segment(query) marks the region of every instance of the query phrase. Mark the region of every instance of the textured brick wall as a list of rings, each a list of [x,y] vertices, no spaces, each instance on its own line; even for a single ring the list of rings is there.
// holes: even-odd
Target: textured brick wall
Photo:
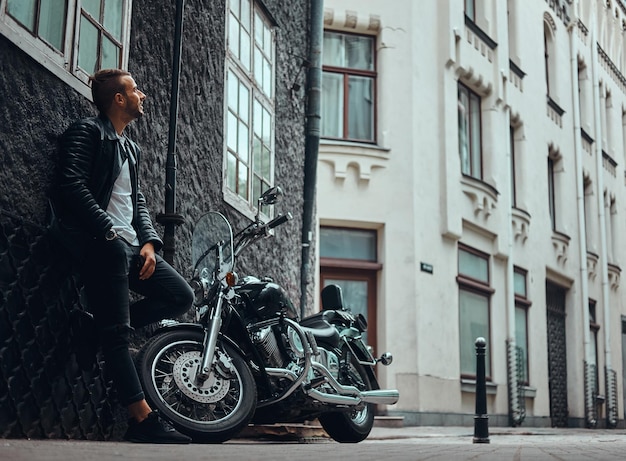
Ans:
[[[72,314],[82,309],[78,295],[79,286],[70,269],[44,235],[46,199],[53,172],[57,138],[73,119],[95,114],[93,105],[0,35],[0,179],[0,415],[0,437],[117,438],[124,417],[115,404],[115,398],[100,363],[81,369],[72,350],[71,326]],[[187,277],[190,270],[190,239],[193,222],[207,211],[217,209],[231,217],[235,228],[241,228],[247,220],[222,202],[223,92],[225,53],[225,1],[186,0],[178,127],[177,210],[187,221],[177,229],[175,266]],[[304,89],[292,95],[290,88],[296,77],[303,88],[305,71],[298,73],[307,51],[308,10],[307,0],[265,1],[265,5],[278,24],[276,96],[276,157],[275,180],[287,193],[279,209],[293,212],[294,220],[278,229],[278,238],[258,244],[258,251],[248,251],[241,262],[242,272],[272,276],[286,288],[296,303],[299,299],[301,226],[305,114]],[[141,145],[144,151],[140,182],[154,216],[164,211],[165,168],[168,140],[175,1],[134,0],[129,68],[141,89],[147,94],[146,115],[130,127],[127,133]]]

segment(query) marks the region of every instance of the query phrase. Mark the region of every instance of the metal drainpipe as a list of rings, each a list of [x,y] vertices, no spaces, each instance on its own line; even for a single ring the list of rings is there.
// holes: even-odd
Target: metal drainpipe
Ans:
[[[510,170],[506,187],[508,191],[507,214],[508,225],[507,232],[506,291],[505,289],[507,322],[507,376],[509,407],[509,421],[514,426],[521,425],[524,416],[520,402],[518,367],[516,340],[516,326],[515,317],[516,311],[514,281],[514,260],[515,250],[514,243],[513,212],[514,205],[513,194],[514,171]],[[500,56],[501,98],[504,105],[503,111],[504,115],[504,126],[500,133],[504,134],[506,164],[510,167],[513,163],[513,153],[512,146],[515,140],[510,138],[513,134],[511,130],[511,111],[509,93],[510,82],[508,76],[510,72],[510,57],[508,52]],[[501,21],[497,35],[507,42],[502,44],[501,50],[509,50],[510,32],[505,21]]]
[[[507,317],[507,369],[508,375],[510,419],[514,426],[521,424],[523,417],[519,402],[519,385],[517,361],[516,333],[515,314],[516,314],[514,280],[514,240],[513,217],[513,197],[510,191],[507,212],[508,226],[507,247],[508,257],[506,263],[506,295]],[[502,132],[510,135],[503,138],[508,141],[505,153],[508,165],[512,164],[512,153],[511,144],[515,141],[509,138],[512,134],[510,129],[511,123],[511,109],[508,105],[508,81],[503,71],[502,78],[503,96],[506,106],[504,110],[506,129]],[[508,191],[512,190],[511,184],[513,180],[512,173],[509,177]]]
[[[576,190],[578,217],[580,268],[581,302],[583,325],[583,344],[585,377],[584,382],[584,392],[586,419],[586,426],[595,428],[597,421],[589,369],[591,361],[591,356],[588,301],[589,297],[587,261],[587,253],[585,215],[583,167],[581,136],[581,123],[579,109],[580,105],[577,50],[575,33],[578,19],[574,13],[572,20],[568,25],[570,52],[570,68],[572,83],[572,99],[574,130],[573,134],[576,164]]]
[[[313,230],[317,165],[319,148],[321,117],[321,91],[322,75],[321,64],[323,37],[323,0],[310,0],[310,23],[311,31],[310,36],[309,65],[307,83],[307,117],[305,151],[303,205],[302,244],[301,277],[301,301],[300,305],[301,317],[304,317],[307,301],[307,293],[308,279],[311,272],[310,249],[314,228]]]
[[[179,87],[182,56],[182,40],[184,0],[176,0],[176,10],[172,73],[169,129],[168,148],[166,164],[165,207],[165,212],[157,215],[157,222],[164,225],[163,248],[163,258],[172,265],[175,253],[175,227],[185,222],[183,216],[176,213],[176,173],[177,165],[176,146],[177,122],[179,103]]]
[[[593,82],[595,115],[594,119],[596,143],[596,160],[598,207],[598,216],[600,227],[601,255],[600,254],[601,268],[604,321],[606,326],[604,336],[605,341],[604,348],[606,378],[612,370],[611,356],[610,313],[610,300],[608,270],[608,259],[605,210],[604,209],[604,186],[602,132],[602,125],[600,111],[604,108],[600,108],[600,85],[597,67],[599,66],[598,45],[596,38],[596,19],[594,14],[591,30],[592,59],[591,59]],[[605,378],[607,410],[607,415],[612,414],[610,406],[615,400],[613,387],[608,386]],[[608,421],[612,425],[614,421]]]

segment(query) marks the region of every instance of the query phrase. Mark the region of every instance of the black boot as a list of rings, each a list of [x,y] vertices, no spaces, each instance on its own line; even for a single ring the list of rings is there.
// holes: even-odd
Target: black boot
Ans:
[[[176,431],[170,424],[162,419],[156,411],[152,411],[145,420],[139,423],[130,419],[128,429],[124,437],[124,440],[137,443],[188,444],[193,440],[189,437]]]

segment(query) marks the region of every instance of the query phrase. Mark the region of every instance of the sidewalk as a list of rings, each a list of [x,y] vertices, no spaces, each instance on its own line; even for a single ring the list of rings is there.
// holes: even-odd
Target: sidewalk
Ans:
[[[568,440],[574,440],[578,443],[593,442],[622,441],[626,444],[626,429],[549,428],[545,427],[489,427],[489,444],[531,444],[544,443],[551,444],[562,443]],[[466,426],[412,426],[390,427],[375,425],[365,442],[372,442],[389,441],[432,444],[473,444],[474,428]],[[302,443],[332,441],[319,425],[302,425],[298,424],[284,425],[269,425],[251,426],[240,434],[237,440],[254,442],[261,440],[284,441],[296,441]]]
[[[572,428],[523,427],[489,427],[489,444],[500,443],[513,444],[538,443],[553,443],[574,438],[577,443],[587,441],[591,442],[620,440],[626,443],[626,429],[596,429]],[[380,427],[374,427],[367,440],[371,441],[416,439],[411,442],[434,443],[464,443],[473,442],[474,427],[446,426],[407,426],[398,428]]]
[[[318,461],[322,459],[349,461],[380,459],[387,461],[509,461],[531,460],[604,461],[623,461],[626,457],[626,430],[603,430],[539,428],[512,428],[500,427],[490,428],[490,444],[473,444],[473,427],[410,427],[375,427],[366,441],[356,444],[337,444],[326,436],[321,437],[311,430],[312,437],[296,439],[291,436],[278,436],[282,429],[276,427],[277,434],[270,438],[237,438],[220,445],[207,445],[201,444],[179,445],[134,444],[125,442],[101,442],[70,440],[44,440],[6,439],[0,440],[0,461],[117,461],[121,459],[132,461],[158,461],[187,460],[234,461],[244,459],[248,461]]]

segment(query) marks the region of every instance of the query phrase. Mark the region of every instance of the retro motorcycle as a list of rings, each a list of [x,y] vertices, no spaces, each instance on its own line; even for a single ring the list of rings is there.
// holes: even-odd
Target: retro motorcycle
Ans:
[[[234,236],[230,223],[221,213],[210,212],[202,217],[195,226],[192,238],[192,259],[195,263],[191,284],[195,292],[195,323],[171,323],[159,329],[140,351],[137,366],[147,399],[177,430],[190,436],[197,442],[220,443],[232,438],[251,422],[260,424],[310,421],[317,418],[330,437],[340,442],[359,442],[368,436],[374,424],[375,404],[395,404],[399,398],[398,390],[380,390],[374,368],[377,363],[388,365],[393,361],[389,352],[375,359],[361,337],[368,324],[361,314],[354,315],[343,307],[340,287],[331,285],[322,290],[322,311],[299,321],[298,312],[281,287],[268,278],[248,276],[239,279],[233,269],[237,258],[243,250],[259,240],[270,237],[273,229],[289,220],[292,216],[279,214],[267,223],[261,220],[261,208],[277,203],[282,192],[278,186],[267,190],[258,200],[258,213],[254,222]]]

